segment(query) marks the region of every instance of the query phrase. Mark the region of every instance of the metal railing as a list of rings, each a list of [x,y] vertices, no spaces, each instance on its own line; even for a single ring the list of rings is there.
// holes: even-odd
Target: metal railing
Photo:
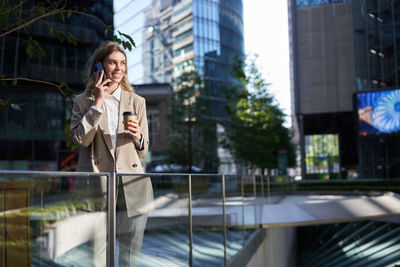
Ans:
[[[400,180],[305,181],[295,182],[285,177],[240,176],[236,175],[212,174],[150,173],[143,174],[127,173],[46,172],[30,171],[10,171],[0,170],[0,229],[0,261],[7,259],[13,266],[13,260],[20,260],[23,256],[13,257],[20,254],[23,249],[27,258],[22,265],[46,265],[52,262],[77,266],[94,265],[92,261],[88,263],[74,257],[77,251],[86,253],[95,260],[113,267],[118,259],[118,251],[117,233],[119,229],[116,222],[117,212],[117,182],[120,176],[137,176],[139,181],[143,176],[150,177],[153,185],[155,209],[149,213],[142,253],[146,261],[152,260],[155,265],[160,265],[172,255],[179,264],[192,266],[216,264],[227,266],[237,253],[243,249],[254,235],[254,230],[260,227],[262,205],[278,203],[285,194],[294,192],[328,190],[385,190],[400,191]],[[98,244],[96,235],[100,235],[105,241],[106,252],[97,258],[97,249],[103,247]],[[106,186],[102,192],[92,192],[92,184],[102,179]],[[78,182],[84,190],[78,191]],[[27,239],[18,243],[21,236]],[[203,255],[211,255],[208,259]],[[3,266],[7,266],[7,262],[3,262]],[[25,221],[25,226],[19,223]],[[160,247],[159,242],[165,242]],[[21,202],[24,197],[27,201]]]
[[[203,260],[199,258],[199,244],[203,242],[216,242],[215,247],[222,247],[223,253],[217,252],[221,264],[227,265],[229,261],[240,249],[244,247],[252,231],[259,226],[260,206],[267,201],[264,196],[264,178],[253,176],[241,176],[214,174],[197,174],[153,173],[140,174],[132,173],[102,173],[68,172],[12,171],[0,170],[0,180],[5,182],[32,181],[30,188],[25,189],[30,193],[30,200],[24,210],[30,210],[29,228],[31,236],[36,240],[28,240],[28,245],[33,248],[27,248],[33,257],[28,262],[46,262],[63,258],[68,251],[62,251],[53,244],[54,247],[47,247],[43,244],[50,241],[45,239],[60,232],[57,228],[64,229],[66,223],[80,216],[82,221],[87,220],[92,214],[96,214],[97,218],[102,218],[102,207],[106,206],[106,226],[101,219],[95,219],[101,221],[100,226],[107,229],[106,255],[107,266],[114,266],[118,256],[116,252],[117,248],[116,200],[117,178],[125,176],[149,176],[153,183],[156,202],[164,199],[171,195],[176,198],[176,202],[187,203],[187,213],[182,212],[185,204],[180,204],[178,214],[166,216],[176,216],[177,223],[188,224],[188,259],[182,261],[193,267]],[[90,185],[90,181],[100,178],[107,180],[106,194],[92,197],[89,186],[87,191],[83,191],[79,198],[74,198],[75,191],[63,185],[63,179],[68,179],[64,184],[80,183]],[[168,212],[175,208],[166,207],[162,204],[149,214],[149,221],[163,220],[165,215],[157,215],[157,212]],[[8,211],[6,201],[0,202],[3,206],[0,214],[6,226],[9,214],[13,213],[17,214],[21,209],[17,208]],[[59,213],[69,213],[68,209],[75,210],[76,216],[67,217],[51,214],[61,205]],[[4,255],[13,249],[7,246],[7,241],[12,241],[9,236],[0,236],[5,245],[1,249]],[[6,184],[3,188],[3,195],[7,199]],[[214,240],[206,240],[206,235],[213,235]],[[220,232],[222,236],[222,246],[218,243]],[[233,234],[236,238],[234,242],[229,240]],[[64,240],[53,239],[55,244]],[[87,238],[89,242],[96,243],[93,239]],[[53,226],[54,233],[49,232]]]

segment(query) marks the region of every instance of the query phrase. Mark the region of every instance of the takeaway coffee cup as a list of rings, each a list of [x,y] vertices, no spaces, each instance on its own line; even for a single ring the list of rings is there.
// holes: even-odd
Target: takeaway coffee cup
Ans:
[[[128,130],[128,121],[133,120],[137,120],[137,116],[136,112],[123,112],[124,123],[125,129],[126,130]]]

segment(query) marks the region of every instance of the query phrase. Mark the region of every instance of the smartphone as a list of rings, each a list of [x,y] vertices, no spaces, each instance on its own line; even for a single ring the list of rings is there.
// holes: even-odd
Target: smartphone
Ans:
[[[100,74],[102,70],[104,70],[103,64],[100,62],[98,62],[98,63],[94,65],[92,69],[95,80],[96,80],[98,75]],[[107,79],[107,77],[104,71],[102,82],[103,81]]]

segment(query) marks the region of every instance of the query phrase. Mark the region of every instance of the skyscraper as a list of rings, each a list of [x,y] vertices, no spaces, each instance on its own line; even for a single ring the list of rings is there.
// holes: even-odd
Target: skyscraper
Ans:
[[[400,19],[400,5],[398,1],[358,0],[290,0],[291,53],[292,87],[293,105],[296,118],[303,161],[302,168],[304,177],[341,178],[355,174],[363,178],[387,178],[400,176],[400,141],[399,137],[400,127],[400,95],[397,90],[400,86],[399,76],[400,52],[398,26]]]
[[[244,52],[243,29],[243,7],[242,0],[160,0],[144,1],[132,0],[115,6],[115,20],[116,28],[132,35],[136,43],[136,47],[128,56],[128,62],[130,71],[129,78],[133,84],[164,83],[169,83],[173,85],[183,71],[195,70],[205,77],[211,95],[213,111],[213,116],[217,119],[223,116],[222,108],[224,104],[224,100],[221,90],[222,85],[229,86],[234,81],[230,74],[234,57],[243,58]]]
[[[400,88],[400,34],[399,30],[400,16],[400,5],[399,1],[390,0],[386,1],[370,0],[353,0],[354,41],[355,61],[355,83],[358,95],[363,95],[371,97],[385,96],[389,97],[394,96],[383,109],[379,103],[385,102],[385,97],[380,97],[381,101],[377,101],[372,110],[373,125],[379,128],[383,125],[384,131],[377,134],[358,134],[358,146],[360,173],[361,177],[386,178],[398,177],[400,173],[400,143],[398,123],[400,97],[396,97],[398,88]],[[392,126],[388,128],[391,119],[394,119]],[[384,119],[379,120],[379,114],[384,115]],[[394,89],[393,94],[389,95],[390,89]]]
[[[295,118],[293,122],[297,126],[302,162],[302,176],[310,178],[338,178],[342,176],[342,169],[356,169],[357,160],[355,130],[355,123],[353,117],[352,95],[355,91],[354,74],[354,62],[352,10],[352,3],[345,0],[340,1],[322,0],[288,0],[289,12],[290,42],[291,53],[292,105]]]
[[[178,76],[181,71],[195,67],[201,74],[205,72],[207,59],[215,63],[219,72],[208,76],[209,80],[218,80],[222,82],[232,81],[230,77],[230,63],[235,56],[242,57],[244,52],[243,33],[243,8],[241,0],[227,1],[205,0],[156,0],[140,1],[134,0],[122,5],[116,5],[115,21],[117,29],[131,34],[137,43],[137,47],[128,57],[129,66],[134,68],[135,73],[130,75],[130,81],[134,84],[172,82],[174,77]]]

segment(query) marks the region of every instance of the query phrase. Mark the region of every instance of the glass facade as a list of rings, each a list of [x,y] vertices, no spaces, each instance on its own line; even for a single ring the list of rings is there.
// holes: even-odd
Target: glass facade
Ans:
[[[207,95],[204,99],[210,100],[210,107],[211,116],[216,119],[223,119],[225,113],[223,109],[225,102],[221,86],[231,86],[235,81],[230,75],[234,58],[243,58],[244,54],[243,23],[243,4],[241,0],[134,0],[115,3],[115,21],[117,30],[126,30],[134,39],[136,43],[136,48],[128,54],[129,80],[134,85],[146,84],[169,83],[174,89],[176,83],[184,72],[196,71],[205,78],[207,89]],[[155,138],[157,133],[151,132],[157,128],[151,126],[149,135]],[[163,157],[161,150],[156,157]],[[209,128],[215,129],[215,125]]]
[[[234,82],[230,76],[232,60],[236,57],[242,58],[244,52],[243,29],[243,7],[242,0],[229,1],[225,0],[162,0],[144,1],[136,5],[137,0],[116,4],[115,22],[117,30],[134,29],[129,31],[135,40],[136,48],[128,56],[128,62],[130,70],[129,79],[133,84],[150,83],[173,83],[179,76],[182,71],[189,70],[194,68],[198,70],[200,74],[204,74],[214,96],[220,96],[219,88],[221,83]],[[129,13],[134,15],[128,16],[126,11],[128,7],[132,8]]]
[[[296,0],[297,7],[298,6],[310,6],[317,5],[328,4],[337,3],[346,2],[350,2],[353,0]]]
[[[212,78],[223,80],[230,80],[229,75],[230,71],[227,67],[231,62],[235,56],[242,57],[244,49],[243,42],[243,26],[242,9],[243,11],[242,1],[221,1],[195,0],[193,3],[194,25],[193,31],[195,47],[195,64],[200,71],[204,71],[205,62],[208,60],[214,61],[218,68],[228,70],[225,72],[220,72]],[[211,75],[209,72],[207,75]]]
[[[20,112],[10,108],[0,114],[1,121],[7,122],[0,125],[0,135],[2,139],[11,140],[23,140],[27,139],[40,140],[64,140],[64,135],[63,130],[65,126],[66,115],[65,114],[67,108],[64,96],[50,91],[40,91],[39,87],[30,87],[32,88],[39,89],[34,95],[31,90],[23,90],[20,92],[14,90],[13,102],[23,104]],[[9,97],[2,93],[2,96]]]
[[[373,90],[399,87],[400,45],[400,5],[399,1],[389,0],[353,0],[353,6],[355,51],[356,73],[356,82],[358,91],[375,89]]]
[[[223,97],[220,88],[235,82],[231,75],[231,65],[236,57],[242,59],[244,51],[243,28],[243,5],[241,0],[227,1],[193,0],[193,5],[194,27],[193,31],[194,39],[194,63],[199,72],[205,76],[210,93],[216,99],[212,103],[213,112],[215,117],[223,116]]]
[[[87,16],[75,15],[63,22],[59,15],[47,17],[45,21],[40,20],[32,25],[29,32],[33,39],[38,41],[46,54],[37,58],[30,58],[26,51],[27,38],[24,34],[13,33],[5,36],[0,39],[0,74],[9,77],[23,77],[51,81],[66,81],[73,84],[82,84],[83,80],[82,73],[88,58],[95,47],[105,39],[104,34],[104,26],[96,22],[94,19]],[[100,18],[108,25],[113,25],[113,18],[108,11],[112,9],[112,1],[108,0],[94,3],[90,1],[80,1],[79,8],[86,8],[88,13],[92,14]],[[56,34],[50,34],[50,27],[52,27],[54,32],[60,29],[72,34],[76,39],[78,45],[76,46],[65,41],[63,42],[58,41]],[[22,4],[22,10],[26,7]]]
[[[399,68],[400,64],[400,2],[393,0],[353,0],[354,47],[355,57],[355,76],[356,88],[360,95],[369,95],[372,97],[370,102],[376,101],[377,105],[373,106],[371,110],[373,120],[372,122],[376,124],[379,118],[383,118],[382,122],[387,122],[391,118],[386,115],[399,116],[398,102],[396,98],[391,99],[391,102],[384,102],[387,97],[378,102],[379,98],[391,92],[386,90],[391,89],[398,88],[400,84],[399,78],[400,74]],[[398,177],[400,174],[400,165],[398,164],[400,157],[398,147],[400,140],[398,135],[392,131],[387,130],[385,125],[384,131],[375,131],[374,133],[358,137],[359,171],[362,178],[387,178]],[[392,113],[389,114],[385,109],[384,117],[377,116],[382,113],[382,104],[386,104],[387,109],[392,107]],[[361,128],[365,124],[361,119],[359,124],[361,132],[366,130]],[[369,93],[364,91],[381,91],[385,90],[384,92],[373,92]],[[365,110],[359,108],[358,113],[360,118],[360,112]],[[381,123],[376,127],[382,127]],[[358,104],[362,103],[360,98]]]
[[[105,27],[95,19],[88,16],[74,14],[69,18],[62,19],[58,14],[37,21],[24,30],[44,49],[45,56],[30,58],[26,51],[28,36],[22,32],[14,32],[0,38],[0,76],[9,77],[27,78],[39,82],[24,82],[20,81],[15,85],[1,83],[0,99],[6,100],[12,97],[12,103],[22,103],[20,112],[9,107],[5,112],[0,112],[0,151],[4,151],[0,159],[5,161],[6,166],[13,166],[13,161],[31,162],[21,164],[34,169],[37,162],[44,161],[49,163],[43,169],[52,170],[57,169],[57,163],[58,153],[65,149],[64,143],[65,139],[64,130],[68,113],[70,109],[66,103],[66,99],[56,87],[43,83],[39,81],[49,82],[58,85],[63,82],[67,83],[72,91],[76,93],[83,91],[83,71],[89,57],[96,47],[107,38],[104,34]],[[107,25],[113,25],[112,7],[113,9],[113,0],[104,0],[102,1],[82,1],[72,4],[99,18]],[[62,42],[57,37],[57,29],[69,33],[76,39],[77,46],[66,41]],[[22,1],[19,6],[24,15],[32,8],[33,1]],[[52,26],[53,34],[49,31]]]

